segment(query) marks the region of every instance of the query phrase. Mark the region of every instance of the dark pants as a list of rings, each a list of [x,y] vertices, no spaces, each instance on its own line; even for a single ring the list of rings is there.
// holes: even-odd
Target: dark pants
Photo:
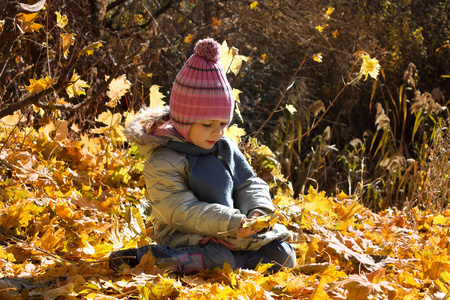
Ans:
[[[156,264],[162,268],[169,268],[178,273],[187,274],[194,273],[204,269],[213,269],[217,267],[223,268],[224,263],[228,263],[233,270],[240,268],[253,269],[260,263],[275,263],[270,271],[277,271],[282,267],[292,268],[295,267],[296,259],[295,251],[289,243],[283,241],[275,240],[255,251],[232,251],[221,244],[210,242],[203,245],[198,245],[190,247],[174,248],[172,249],[163,245],[147,245],[139,248],[116,251],[111,254],[110,259],[110,268],[117,269],[122,263],[126,263],[132,267],[136,266],[144,255],[150,250],[155,258]],[[120,257],[129,257],[123,259]]]

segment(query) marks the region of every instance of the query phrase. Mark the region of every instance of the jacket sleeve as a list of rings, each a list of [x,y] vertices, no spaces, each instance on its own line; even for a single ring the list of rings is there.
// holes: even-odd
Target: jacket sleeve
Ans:
[[[169,226],[181,232],[188,233],[195,233],[204,236],[220,238],[237,235],[237,230],[244,216],[238,210],[219,204],[206,203],[198,200],[188,185],[188,161],[186,157],[170,149],[162,148],[162,150],[157,150],[147,162],[144,170],[144,174],[149,197],[152,208],[152,214],[156,214],[157,218]]]
[[[253,176],[248,179],[236,189],[234,196],[235,202],[236,207],[244,214],[248,217],[256,210],[260,211],[266,214],[272,212],[275,208],[272,203],[268,185],[265,181],[260,178],[256,176]]]
[[[254,171],[238,147],[234,142],[230,141],[229,144],[234,154],[234,159],[236,168],[236,172],[240,172],[236,175],[241,178],[241,183],[235,188],[233,196],[235,207],[248,217],[250,217],[251,213],[256,210],[266,214],[272,212],[275,208],[272,202],[268,184],[263,180],[255,175]]]

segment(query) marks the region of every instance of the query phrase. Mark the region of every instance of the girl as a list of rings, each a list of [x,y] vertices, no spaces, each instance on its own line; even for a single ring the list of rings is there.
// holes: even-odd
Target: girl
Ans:
[[[109,261],[110,268],[117,270],[123,262],[131,267],[136,266],[144,254],[150,251],[159,265],[172,263],[174,272],[185,274],[220,267],[227,263],[233,268],[255,268],[258,263],[274,263],[273,271],[279,270],[282,266],[290,268],[295,267],[296,257],[292,246],[284,241],[291,235],[284,225],[277,224],[265,232],[259,232],[243,225],[252,218],[271,213],[274,209],[267,184],[256,176],[237,146],[222,135],[232,119],[234,108],[234,96],[224,70],[218,62],[220,57],[219,44],[211,38],[198,41],[192,55],[177,75],[170,95],[170,107],[160,110],[142,109],[124,131],[128,140],[139,144],[141,153],[147,155],[144,173],[151,210],[150,218],[153,225],[157,245],[148,245],[140,248],[122,250],[111,253]]]

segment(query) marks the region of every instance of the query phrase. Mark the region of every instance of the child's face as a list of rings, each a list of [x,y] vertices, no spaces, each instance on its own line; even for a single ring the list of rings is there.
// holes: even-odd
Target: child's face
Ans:
[[[224,119],[220,119],[218,120],[209,120],[198,122],[191,126],[189,133],[189,137],[193,144],[204,149],[211,149],[214,145],[224,134],[225,130],[229,123],[229,121]]]

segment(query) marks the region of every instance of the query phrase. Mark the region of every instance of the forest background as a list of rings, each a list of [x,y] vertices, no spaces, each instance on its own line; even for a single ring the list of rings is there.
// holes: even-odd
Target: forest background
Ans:
[[[36,241],[62,232],[61,223],[52,223],[53,216],[77,217],[75,211],[81,207],[68,194],[78,185],[76,192],[84,199],[102,201],[100,210],[123,215],[128,223],[137,222],[140,233],[150,230],[145,218],[139,217],[145,192],[141,172],[142,160],[133,145],[128,145],[121,132],[124,124],[142,106],[170,98],[170,89],[178,71],[192,52],[197,40],[211,36],[221,43],[229,59],[228,75],[238,101],[232,134],[236,137],[258,174],[270,183],[274,197],[300,199],[319,193],[320,199],[328,203],[330,197],[356,199],[370,214],[397,208],[418,223],[416,209],[439,214],[447,208],[450,190],[450,143],[448,135],[448,97],[450,90],[450,1],[309,1],[303,0],[269,1],[174,1],[125,1],[67,0],[19,2],[0,0],[0,117],[2,121],[1,169],[2,179],[2,237],[5,245],[28,243],[52,256],[55,244],[64,244],[63,253],[72,245],[63,239],[43,244]],[[89,246],[104,255],[112,248],[99,250],[103,244],[89,234],[71,244],[79,243],[92,258],[102,258],[88,251]],[[360,72],[365,54],[376,59],[381,67],[376,79]],[[303,231],[308,227],[289,212],[285,222],[298,223]],[[66,199],[72,214],[58,205],[56,199]],[[35,227],[45,219],[53,232]],[[32,207],[24,202],[31,194],[38,199]],[[44,205],[39,190],[54,200]],[[131,207],[118,204],[122,196],[131,202]],[[335,220],[339,228],[349,220]],[[133,237],[132,242],[143,243],[145,239]],[[302,263],[310,262],[305,255],[313,249],[304,252]],[[131,237],[122,235],[115,245]],[[22,215],[22,209],[35,217]],[[86,207],[92,207],[92,203],[83,202]]]

